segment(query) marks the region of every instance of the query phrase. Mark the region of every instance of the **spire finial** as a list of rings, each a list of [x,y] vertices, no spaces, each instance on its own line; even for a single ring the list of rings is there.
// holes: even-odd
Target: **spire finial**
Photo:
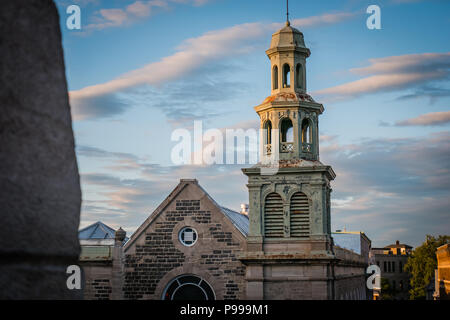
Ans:
[[[288,0],[286,0],[287,5],[286,9],[287,7],[286,17],[287,15],[286,26],[290,26],[289,17],[289,9]]]

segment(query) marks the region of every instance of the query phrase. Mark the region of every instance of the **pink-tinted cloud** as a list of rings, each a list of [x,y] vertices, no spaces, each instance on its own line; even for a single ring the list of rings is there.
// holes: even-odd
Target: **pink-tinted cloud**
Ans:
[[[398,90],[426,84],[434,80],[448,79],[450,75],[450,52],[445,53],[431,53],[404,55],[373,59],[369,59],[371,66],[350,69],[351,72],[358,75],[369,76],[364,78],[354,81],[333,87],[316,91],[312,94],[327,98],[331,98],[336,100],[353,98],[365,94],[388,91]]]
[[[99,115],[102,109],[106,114],[115,113],[123,112],[123,104],[116,105],[112,103],[111,94],[145,84],[154,86],[178,79],[211,62],[227,57],[251,52],[264,37],[277,29],[278,24],[265,24],[256,22],[242,24],[219,30],[207,32],[198,37],[185,40],[177,49],[177,53],[163,58],[159,61],[150,63],[143,67],[129,72],[113,80],[70,92],[70,96],[74,120],[80,120],[93,118]],[[293,25],[309,27],[340,22],[355,16],[351,13],[335,13],[294,20]],[[123,20],[123,16],[117,12],[112,12],[111,17],[118,23]],[[102,104],[109,107],[103,107]]]
[[[398,122],[394,125],[399,126],[431,126],[442,125],[450,123],[450,111],[444,111],[442,112],[436,112],[424,114],[417,117]]]
[[[91,31],[114,27],[118,27],[131,24],[142,19],[147,18],[154,14],[156,9],[167,9],[171,7],[171,3],[191,4],[195,6],[205,5],[210,0],[156,0],[144,1],[138,0],[123,8],[100,9],[97,13],[97,15],[93,17],[93,23],[86,26],[86,30]]]

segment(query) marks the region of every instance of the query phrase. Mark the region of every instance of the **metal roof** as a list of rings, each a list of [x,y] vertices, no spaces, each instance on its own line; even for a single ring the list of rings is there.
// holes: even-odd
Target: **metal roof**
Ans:
[[[221,211],[230,219],[233,224],[240,232],[246,236],[248,235],[249,227],[249,221],[248,216],[237,212],[227,208],[223,207],[220,206]]]
[[[87,240],[88,239],[114,239],[115,234],[115,230],[100,221],[97,222],[84,228],[80,230],[79,231],[79,239]]]
[[[249,229],[249,220],[248,216],[237,212],[227,208],[220,206],[198,182],[196,179],[189,181],[185,180],[187,179],[183,179],[179,182],[192,182],[198,186],[209,198],[221,211],[233,224],[245,237],[247,237]]]

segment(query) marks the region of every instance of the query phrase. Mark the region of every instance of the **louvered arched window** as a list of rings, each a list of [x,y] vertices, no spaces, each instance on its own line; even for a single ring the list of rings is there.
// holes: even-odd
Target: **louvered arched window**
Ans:
[[[282,198],[279,194],[275,193],[271,193],[265,198],[264,213],[264,231],[265,237],[283,237],[284,235],[283,229],[284,229],[283,204]]]
[[[303,192],[298,192],[291,196],[290,209],[290,233],[291,237],[308,237],[310,232],[309,202],[307,197]]]

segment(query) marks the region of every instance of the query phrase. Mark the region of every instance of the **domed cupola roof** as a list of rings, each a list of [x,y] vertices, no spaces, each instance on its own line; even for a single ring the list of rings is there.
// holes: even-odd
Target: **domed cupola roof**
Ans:
[[[265,53],[269,54],[276,51],[291,50],[299,51],[303,53],[308,58],[310,54],[310,51],[305,45],[303,33],[297,29],[292,27],[288,21],[284,27],[273,34],[270,47]]]

